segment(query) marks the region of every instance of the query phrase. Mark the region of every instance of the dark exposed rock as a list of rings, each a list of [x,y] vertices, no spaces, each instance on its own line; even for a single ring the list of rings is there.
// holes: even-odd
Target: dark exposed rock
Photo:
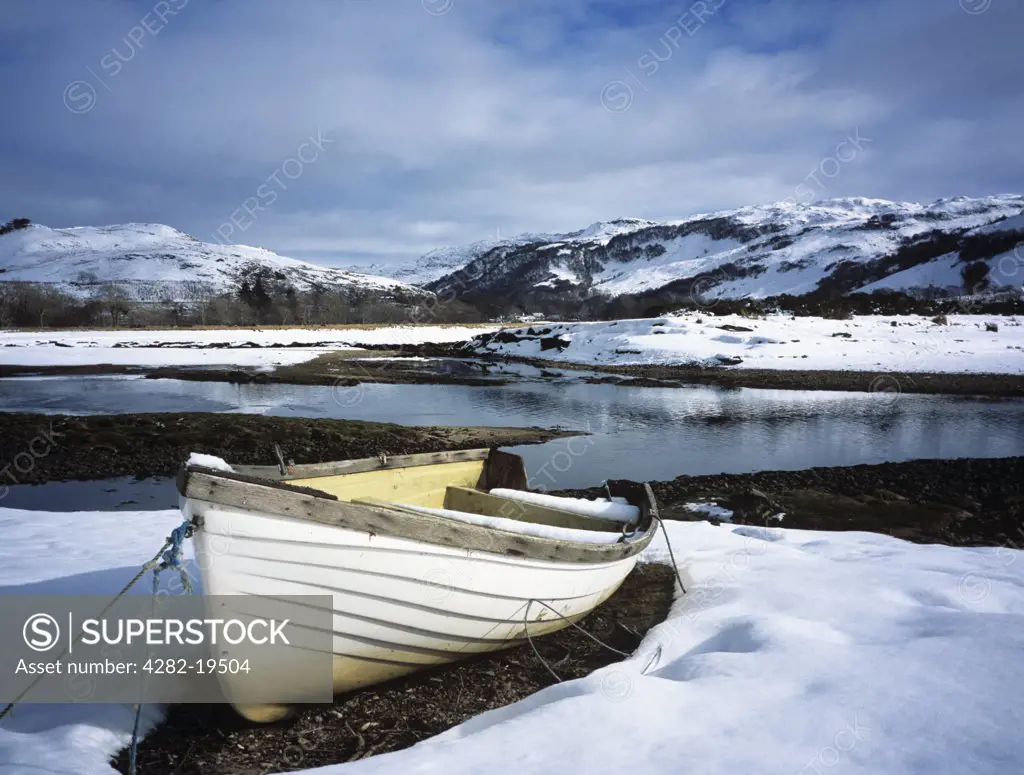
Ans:
[[[561,351],[569,347],[570,343],[569,341],[557,336],[545,337],[540,339],[540,349],[543,351],[554,349]]]
[[[720,504],[733,512],[733,520],[739,522],[749,522],[762,523],[768,518],[784,510],[765,493],[758,489],[751,487],[732,494]]]
[[[739,326],[731,324],[725,324],[717,327],[719,329],[731,332],[753,332],[754,329],[742,326]]]
[[[742,364],[743,360],[741,357],[735,356],[717,355],[716,359],[719,364],[723,366],[733,366]]]

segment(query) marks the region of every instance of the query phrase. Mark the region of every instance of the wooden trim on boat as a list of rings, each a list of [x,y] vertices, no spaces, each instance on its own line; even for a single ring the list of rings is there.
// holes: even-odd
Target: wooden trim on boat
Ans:
[[[490,449],[460,450],[402,455],[386,456],[383,461],[378,457],[366,458],[353,460],[291,465],[283,476],[277,466],[235,465],[235,470],[240,474],[272,481],[286,481],[369,471],[430,465],[486,459],[491,453]]]
[[[229,472],[201,466],[191,465],[181,469],[176,479],[176,485],[180,494],[186,495],[187,481],[191,473],[200,473],[249,484],[254,484],[291,492],[300,493],[316,497],[337,501],[338,496],[309,487],[292,485],[286,483],[267,480],[254,476]]]
[[[528,477],[523,460],[519,455],[502,451],[498,449],[492,449],[486,458],[483,474],[482,481],[477,487],[489,490],[497,488],[503,488],[521,490],[528,490]]]
[[[631,557],[642,551],[653,539],[656,523],[646,517],[653,507],[653,499],[648,507],[638,503],[645,514],[644,534],[632,540],[613,544],[594,544],[537,537],[475,525],[437,516],[331,499],[316,491],[309,493],[271,482],[250,482],[225,472],[191,469],[184,470],[180,482],[180,490],[184,496],[216,505],[250,510],[259,513],[312,522],[377,535],[383,535],[430,544],[497,554],[566,563],[606,563]]]
[[[630,503],[638,506],[641,510],[641,517],[640,524],[645,525],[652,521],[660,518],[657,502],[649,482],[637,482],[630,480],[608,480],[605,485],[610,497],[623,497]]]

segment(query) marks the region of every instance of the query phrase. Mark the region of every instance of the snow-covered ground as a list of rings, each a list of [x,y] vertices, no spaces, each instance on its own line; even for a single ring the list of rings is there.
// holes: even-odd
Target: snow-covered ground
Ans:
[[[566,771],[679,775],[703,773],[918,775],[992,775],[1023,771],[1024,673],[1019,669],[1024,640],[1024,553],[1007,549],[972,549],[915,545],[877,534],[812,532],[701,523],[668,523],[675,555],[683,564],[689,592],[677,600],[667,621],[650,632],[635,655],[582,679],[550,687],[510,707],[489,712],[408,750],[316,771],[326,773],[473,774],[494,770],[541,775],[562,775]],[[58,514],[0,509],[0,594],[39,592],[113,593],[158,547],[179,518],[177,511]],[[129,705],[26,706],[0,724],[0,764],[5,775],[112,773],[107,761],[129,740],[132,716]],[[667,549],[660,535],[644,555],[648,561],[664,561]],[[147,708],[146,730],[159,721],[161,708]],[[87,525],[88,546],[80,540]]]
[[[160,548],[166,536],[182,519],[178,510],[128,512],[56,513],[0,508],[0,534],[6,539],[0,546],[0,594],[81,595],[115,595]],[[93,704],[17,706],[14,713],[0,722],[0,771],[7,775],[38,775],[42,773],[114,773],[108,760],[130,742],[134,711],[131,705]],[[143,727],[149,729],[163,719],[163,707],[146,706]],[[132,593],[147,594],[152,588],[148,579],[132,588]],[[185,556],[192,558],[190,542]],[[3,623],[10,630],[19,625]],[[5,697],[0,708],[10,699]]]
[[[0,365],[59,366],[106,364],[141,366],[241,366],[268,367],[300,363],[332,350],[357,348],[361,345],[438,343],[464,341],[482,332],[497,330],[500,326],[482,327],[448,326],[384,326],[375,328],[327,329],[267,329],[151,330],[143,331],[119,330],[32,332],[16,331],[0,331]]]
[[[836,370],[896,373],[932,372],[943,373],[1024,373],[1024,320],[1013,317],[981,315],[949,315],[947,325],[939,325],[922,316],[861,316],[847,321],[773,314],[762,319],[689,312],[658,319],[623,320],[610,322],[541,324],[517,329],[507,329],[503,334],[526,337],[517,342],[489,342],[478,347],[480,352],[585,364],[629,365],[644,364],[731,365],[735,368],[787,370]],[[563,349],[541,349],[541,339],[556,337],[569,344]],[[986,324],[998,326],[998,331],[986,330]]]

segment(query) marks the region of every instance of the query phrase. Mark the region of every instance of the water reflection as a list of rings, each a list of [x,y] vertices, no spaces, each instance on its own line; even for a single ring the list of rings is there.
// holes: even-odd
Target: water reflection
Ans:
[[[242,412],[286,416],[327,417],[394,422],[409,425],[492,425],[562,427],[596,434],[587,447],[549,487],[592,486],[607,478],[669,479],[679,475],[874,463],[920,458],[1024,456],[1024,400],[904,395],[894,402],[884,394],[710,388],[634,388],[578,383],[527,382],[495,387],[420,385],[369,385],[347,391],[342,401],[329,387],[278,385],[237,385],[169,380],[88,377],[0,380],[0,407],[9,412],[118,413],[178,411]],[[519,450],[535,469],[564,448],[562,441]]]

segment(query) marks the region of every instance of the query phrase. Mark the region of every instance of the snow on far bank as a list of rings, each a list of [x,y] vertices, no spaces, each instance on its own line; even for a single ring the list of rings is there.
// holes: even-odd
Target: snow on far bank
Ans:
[[[664,318],[585,323],[552,323],[519,328],[503,330],[500,339],[520,337],[519,341],[501,341],[480,337],[478,352],[586,364],[621,365],[691,365],[780,370],[831,370],[900,373],[927,372],[1024,374],[1024,321],[1014,317],[979,315],[949,315],[947,325],[936,324],[922,316],[862,316],[847,320],[771,315],[761,319],[688,312]],[[998,326],[998,331],[987,330],[986,325]]]
[[[651,631],[633,656],[579,680],[552,686],[512,706],[491,711],[407,750],[312,771],[326,775],[404,773],[408,775],[472,775],[495,768],[525,775],[563,775],[568,762],[581,772],[681,775],[704,773],[915,775],[990,775],[1024,771],[1024,746],[1018,733],[1024,719],[1024,674],[1018,669],[1024,642],[1024,552],[1001,548],[973,549],[917,545],[877,534],[811,532],[743,526],[670,522],[666,524],[689,591],[676,601],[668,620]],[[0,509],[0,585],[0,593],[117,590],[124,576],[148,558],[179,519],[177,511],[58,514]],[[132,717],[130,705],[26,706],[0,724],[0,757],[5,775],[36,775],[43,770],[88,775],[112,775],[108,760],[129,740]],[[668,553],[660,533],[644,555],[646,561],[665,561]],[[82,525],[90,526],[88,552],[79,541]],[[148,709],[147,727],[159,720],[160,708]],[[289,769],[282,760],[271,771]]]
[[[0,365],[60,366],[105,364],[143,366],[236,366],[269,367],[294,364],[309,360],[323,353],[341,349],[357,349],[362,345],[439,343],[465,341],[480,333],[497,330],[500,326],[486,327],[450,326],[384,326],[373,328],[288,329],[284,328],[59,331],[0,331]]]

